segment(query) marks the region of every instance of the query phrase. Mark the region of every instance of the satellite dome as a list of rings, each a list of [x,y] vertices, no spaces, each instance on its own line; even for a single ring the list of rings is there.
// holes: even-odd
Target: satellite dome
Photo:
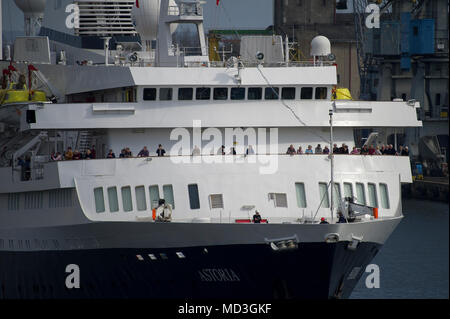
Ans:
[[[139,34],[143,43],[148,47],[149,42],[156,39],[158,31],[158,25],[160,12],[160,8],[161,0],[141,0],[138,2],[139,6],[135,5],[132,11],[133,19],[135,24],[136,30]],[[172,11],[172,7],[179,11],[177,4],[174,0],[169,0],[169,7]],[[172,24],[171,29],[172,34],[177,26]]]
[[[46,5],[46,0],[14,0],[15,3],[18,8],[24,13],[26,17],[43,17]]]
[[[328,38],[327,38],[323,36],[317,36],[312,40],[311,45],[311,51],[310,55],[313,56],[327,56],[332,53],[331,52],[331,44]]]

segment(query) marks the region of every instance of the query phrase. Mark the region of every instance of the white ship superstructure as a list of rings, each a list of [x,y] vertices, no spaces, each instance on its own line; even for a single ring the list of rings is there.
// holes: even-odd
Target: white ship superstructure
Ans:
[[[409,158],[404,156],[328,154],[285,154],[290,144],[305,149],[309,146],[355,145],[354,128],[378,128],[378,141],[383,141],[384,132],[392,128],[421,126],[416,114],[417,102],[372,102],[331,99],[336,83],[336,70],[323,37],[313,44],[313,62],[265,61],[262,52],[253,52],[258,58],[251,62],[236,57],[223,62],[209,62],[204,36],[201,2],[161,1],[156,48],[152,49],[151,32],[141,53],[106,49],[106,65],[67,65],[43,64],[38,61],[14,61],[15,69],[23,72],[31,62],[38,71],[29,71],[32,83],[54,97],[57,103],[32,101],[4,103],[0,108],[0,218],[0,298],[152,297],[241,297],[319,298],[348,297],[368,264],[402,218],[401,184],[412,182]],[[193,55],[179,54],[184,50],[170,45],[174,24],[194,23],[197,27],[201,48]],[[95,147],[95,159],[51,161],[50,154],[66,152],[69,147],[82,152]],[[80,290],[65,287],[65,267],[69,264],[78,264],[84,274]],[[255,210],[260,211],[264,224],[251,223]],[[140,1],[141,9],[159,5],[159,1]],[[118,158],[123,148],[130,148],[133,157]],[[351,222],[337,223],[337,212],[342,212]],[[167,150],[165,156],[155,156],[159,143]],[[136,157],[145,145],[150,155]],[[347,206],[368,213],[354,215]],[[333,144],[330,139],[330,116],[333,124]],[[162,221],[158,217],[162,211],[169,217]],[[165,200],[166,210],[161,210],[161,199]],[[112,287],[107,278],[117,278]],[[325,217],[330,224],[318,224]],[[108,158],[109,149],[117,158]],[[237,154],[228,154],[233,146]],[[246,152],[251,145],[255,152]],[[224,144],[226,155],[220,153]],[[369,141],[376,145],[377,137]]]

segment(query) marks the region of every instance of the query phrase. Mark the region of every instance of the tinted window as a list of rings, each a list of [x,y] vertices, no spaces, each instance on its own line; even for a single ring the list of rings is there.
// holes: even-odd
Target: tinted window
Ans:
[[[295,99],[296,89],[293,87],[290,87],[286,88],[282,88],[282,99],[287,100],[293,100]]]
[[[180,88],[178,91],[178,100],[192,100],[193,98],[193,88]]]
[[[197,184],[190,184],[192,185],[188,185],[189,198],[190,204],[190,208],[193,209],[199,209],[200,207],[199,197],[198,188]]]
[[[249,88],[248,91],[248,100],[261,100],[262,98],[262,88]]]
[[[269,87],[271,88],[265,88],[265,99],[268,100],[277,100],[279,95],[279,88],[275,88]]]
[[[245,88],[231,88],[231,100],[244,100],[245,98]]]
[[[156,88],[145,88],[143,92],[143,99],[146,101],[152,101],[156,100]]]
[[[211,92],[211,88],[197,88],[196,91],[196,99],[199,100],[210,100]]]
[[[310,87],[304,87],[302,88],[301,89],[301,99],[312,99],[313,95],[313,89]]]
[[[121,188],[122,198],[123,210],[126,212],[132,211],[133,210],[131,192],[131,188],[128,186]]]
[[[326,99],[327,97],[327,88],[325,87],[317,87],[315,91],[315,99]]]
[[[163,101],[167,101],[172,100],[172,92],[173,92],[172,88],[161,88],[160,91],[160,100]]]
[[[228,88],[214,88],[214,100],[227,100],[228,98]]]

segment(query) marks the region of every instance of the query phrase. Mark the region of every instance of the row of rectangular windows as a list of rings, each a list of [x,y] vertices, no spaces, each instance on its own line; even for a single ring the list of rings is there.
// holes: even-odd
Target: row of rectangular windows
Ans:
[[[44,192],[28,192],[24,193],[8,193],[8,211],[15,211],[20,209],[21,198],[23,195],[23,209],[44,209]],[[54,208],[73,207],[73,201],[72,197],[73,191],[72,189],[58,189],[54,190],[48,191],[48,208]]]
[[[368,196],[369,200],[367,204],[365,186],[363,183],[355,183],[356,191],[356,203],[373,207],[379,207],[376,185],[372,183],[368,183]],[[200,209],[200,204],[199,193],[197,184],[188,184],[188,190],[190,209]],[[138,211],[143,211],[147,210],[147,204],[145,190],[145,186],[136,186],[135,191],[136,207]],[[119,211],[119,202],[117,194],[117,187],[113,186],[107,188],[109,208],[110,212],[114,213]],[[123,211],[128,212],[133,210],[133,202],[130,186],[124,186],[121,189]],[[103,187],[94,188],[94,193],[96,212],[101,213],[106,211],[103,189]],[[305,187],[304,183],[295,183],[297,202],[298,208],[306,208],[307,204]],[[274,207],[288,207],[287,193],[269,193],[269,200],[274,200]],[[330,206],[328,187],[328,183],[319,183],[319,190],[322,208],[329,208]],[[379,183],[379,190],[381,205],[382,209],[390,209],[388,189],[385,183]],[[158,206],[160,198],[158,185],[149,186],[150,208],[152,209]],[[209,197],[210,209],[224,208],[223,194],[211,194]],[[173,209],[175,209],[174,195],[172,185],[163,185],[163,192],[166,203],[171,204]],[[334,204],[337,208],[341,199],[341,189],[339,183],[335,183],[333,188],[334,196]],[[344,182],[344,197],[354,197],[353,187],[352,183]]]
[[[178,100],[183,101],[196,100],[211,100],[211,96],[215,100],[262,100],[263,98],[266,100],[278,100],[280,97],[284,100],[294,100],[299,98],[302,99],[309,100],[313,99],[313,95],[317,99],[327,99],[328,91],[327,87],[315,87],[315,91],[313,87],[302,87],[300,90],[300,97],[297,96],[297,87],[285,87],[281,88],[281,95],[279,87],[267,87],[263,89],[262,87],[251,87],[247,88],[243,87],[232,87],[234,88],[220,87],[213,88],[207,87],[197,87],[194,95],[194,88],[178,88]],[[173,88],[160,88],[158,97],[158,88],[144,88],[143,93],[143,101],[156,101],[159,96],[159,101],[171,101],[173,98]]]

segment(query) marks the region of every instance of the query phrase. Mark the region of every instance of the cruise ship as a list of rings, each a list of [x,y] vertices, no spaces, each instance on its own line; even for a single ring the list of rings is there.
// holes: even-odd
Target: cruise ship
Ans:
[[[386,144],[387,130],[402,127],[418,127],[422,125],[417,119],[418,102],[412,101],[370,102],[336,98],[337,73],[330,41],[318,35],[311,44],[311,60],[292,62],[289,58],[289,41],[278,36],[242,38],[241,55],[220,61],[210,61],[204,32],[202,3],[198,1],[147,0],[131,1],[79,1],[72,8],[81,15],[75,29],[79,36],[96,34],[104,39],[104,51],[75,45],[42,35],[19,37],[0,63],[3,70],[2,103],[0,107],[0,285],[0,299],[155,298],[200,299],[313,299],[348,298],[369,264],[402,219],[401,185],[413,182],[408,156],[334,154],[332,145],[356,147],[355,130],[373,127],[378,132],[368,137],[366,145]],[[108,14],[122,17],[133,16],[135,28],[127,29],[125,20],[121,22],[121,32],[141,35],[141,49],[130,43],[110,45],[111,31],[98,33],[99,25],[108,25]],[[190,51],[172,44],[172,32],[182,23],[196,26],[200,48]],[[14,0],[22,8],[31,3],[36,7],[27,13],[32,21],[43,12],[45,1]],[[286,153],[290,146],[315,149],[318,144],[330,148],[330,154]],[[67,153],[69,149],[88,155],[77,160]],[[97,23],[89,26],[83,17],[91,15]],[[257,210],[262,222],[253,222]],[[339,213],[347,222],[339,223]]]

